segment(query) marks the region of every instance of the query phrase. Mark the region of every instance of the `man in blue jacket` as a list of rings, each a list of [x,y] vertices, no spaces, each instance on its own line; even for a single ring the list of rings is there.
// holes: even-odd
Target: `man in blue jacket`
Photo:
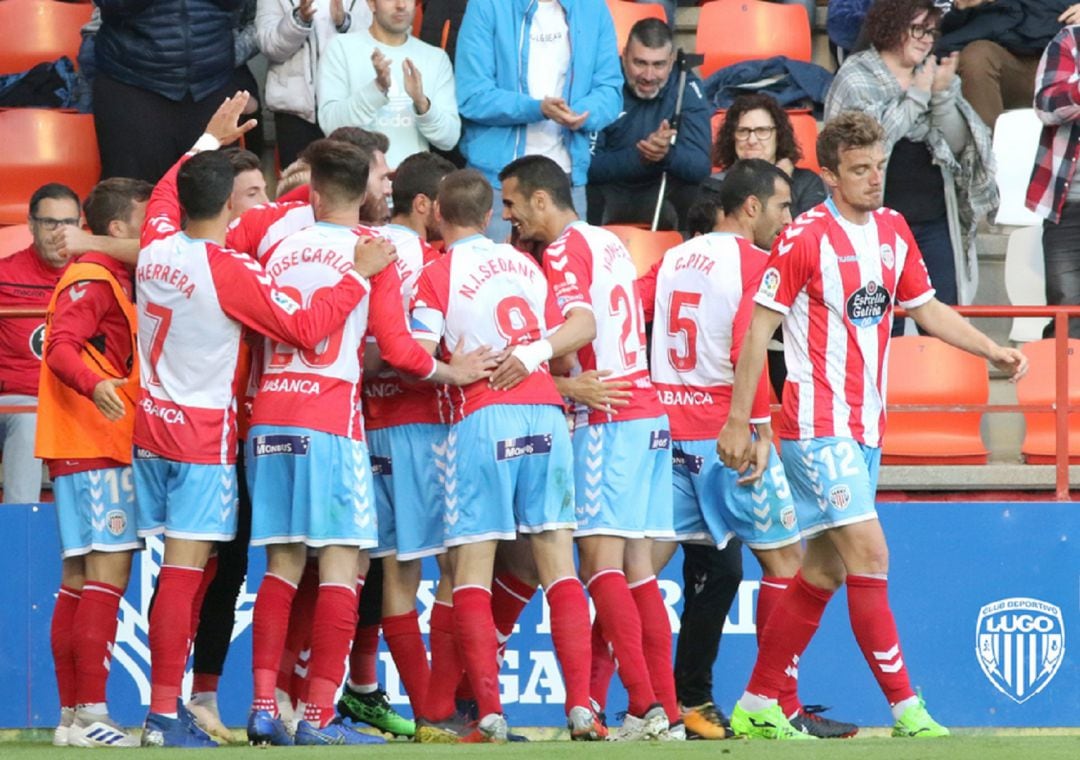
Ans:
[[[543,154],[556,161],[570,177],[576,209],[584,212],[592,136],[615,120],[622,105],[617,45],[612,19],[603,0],[470,0],[458,35],[456,61],[457,96],[463,131],[460,148],[469,166],[482,172],[495,188],[499,188],[498,173],[508,163],[526,154]],[[499,195],[487,235],[501,243],[510,233],[509,222],[501,219]]]
[[[700,80],[692,73],[688,76],[684,93],[682,113],[676,125],[674,120],[678,90],[678,76],[673,70],[675,60],[672,31],[664,22],[650,17],[639,21],[632,28],[621,60],[626,81],[623,88],[624,109],[616,121],[601,132],[593,148],[593,159],[589,170],[588,221],[593,224],[626,223],[650,223],[653,217],[663,173],[668,175],[664,206],[661,215],[660,229],[683,229],[685,216],[697,192],[698,186],[710,173],[710,108],[703,96]]]

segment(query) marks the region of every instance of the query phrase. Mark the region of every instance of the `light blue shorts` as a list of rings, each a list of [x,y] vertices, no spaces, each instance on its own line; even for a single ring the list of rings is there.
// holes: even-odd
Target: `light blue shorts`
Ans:
[[[673,452],[674,506],[676,540],[714,544],[722,549],[734,535],[752,549],[766,550],[779,548],[800,541],[800,536],[794,503],[784,470],[775,448],[771,451],[769,465],[762,477],[752,485],[738,485],[739,473],[723,464],[716,454],[716,439],[709,439],[675,442]]]
[[[674,538],[672,495],[672,454],[668,418],[663,415],[654,418],[586,425],[576,428],[573,436],[578,527],[575,536],[610,535],[628,538]]]
[[[399,560],[409,560],[444,552],[444,480],[448,426],[436,424],[409,424],[367,431],[368,443],[370,450],[378,519],[379,537],[378,548],[370,553],[372,557],[396,555]]]
[[[450,428],[448,435],[445,493],[445,541],[448,546],[491,540],[510,540],[519,532],[532,533],[575,527],[574,510],[573,453],[566,420],[560,408],[552,405],[494,405],[481,408]]]
[[[131,551],[143,548],[143,541],[137,536],[135,495],[132,467],[126,466],[91,470],[59,476],[52,481],[63,558],[88,554],[92,551],[109,552]]]
[[[256,425],[249,431],[245,460],[253,508],[251,541],[253,545],[300,543],[313,547],[337,545],[367,549],[377,546],[378,532],[368,448],[364,442],[320,431],[288,426]]]
[[[867,520],[876,519],[875,498],[881,454],[880,448],[866,446],[848,438],[822,437],[812,439],[783,441],[784,468],[793,491],[802,537],[807,538],[815,536],[828,529]]]
[[[237,486],[235,465],[186,463],[167,459],[135,446],[132,465],[136,492],[138,535],[145,536],[164,533],[166,537],[208,541],[230,541],[235,537],[237,522]]]

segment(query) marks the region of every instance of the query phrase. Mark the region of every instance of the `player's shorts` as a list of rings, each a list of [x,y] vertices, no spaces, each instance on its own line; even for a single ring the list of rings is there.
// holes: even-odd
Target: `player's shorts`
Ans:
[[[560,408],[552,405],[507,405],[484,406],[451,427],[448,433],[444,520],[447,546],[491,540],[512,540],[518,532],[531,533],[576,527],[574,513],[573,452],[566,420]]]
[[[448,426],[436,424],[408,424],[367,431],[376,501],[379,541],[378,547],[369,554],[373,557],[396,555],[399,560],[409,560],[444,552],[444,488]]]
[[[768,467],[760,479],[752,484],[738,485],[739,473],[723,464],[716,453],[716,440],[711,438],[702,440],[678,441],[673,444],[673,480],[675,531],[677,541],[713,544],[722,549],[734,535],[752,549],[765,550],[774,549],[798,542],[800,538],[795,506],[783,467],[774,447],[771,451]]]
[[[578,528],[574,536],[608,535],[629,538],[674,538],[672,502],[672,463],[671,440],[667,415],[651,418],[586,425],[575,428],[573,439],[575,466],[575,485]]]
[[[168,459],[136,446],[132,465],[136,495],[138,536],[146,536],[164,533],[166,537],[208,541],[230,541],[235,537],[237,521],[237,479],[235,465],[186,463]]]
[[[801,533],[804,538],[813,537],[831,528],[876,519],[875,498],[881,454],[880,448],[866,446],[849,438],[821,437],[811,439],[783,441],[784,467],[793,492]]]
[[[132,466],[88,470],[60,476],[52,481],[63,558],[85,555],[93,551],[108,552],[130,551],[143,548],[143,541],[137,536],[135,495]]]
[[[320,431],[290,426],[256,425],[249,432],[245,460],[253,507],[251,544],[256,545],[302,543],[312,547],[335,545],[374,548],[379,540],[368,449],[364,442]]]

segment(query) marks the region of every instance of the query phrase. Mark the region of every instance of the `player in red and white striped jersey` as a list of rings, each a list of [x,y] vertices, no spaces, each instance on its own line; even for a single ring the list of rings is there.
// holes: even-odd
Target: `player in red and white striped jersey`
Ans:
[[[342,322],[366,292],[366,280],[354,272],[307,310],[279,290],[251,258],[223,248],[234,174],[227,157],[213,149],[254,125],[235,126],[248,97],[242,92],[222,105],[193,151],[181,159],[157,185],[149,203],[136,276],[142,386],[136,415],[134,464],[140,534],[165,533],[165,553],[150,623],[151,675],[151,707],[143,735],[143,743],[182,746],[212,746],[212,741],[194,728],[178,696],[198,607],[196,598],[204,584],[204,568],[215,540],[229,540],[235,529],[236,386],[241,324],[311,349]],[[365,265],[368,275],[385,265],[386,255]],[[188,223],[181,232],[181,216],[186,213]]]
[[[568,178],[555,162],[543,156],[525,156],[507,165],[500,173],[504,213],[522,240],[547,244],[543,259],[555,312],[551,319],[565,318],[567,326],[580,321],[592,332],[565,355],[586,372],[611,371],[611,380],[630,383],[627,404],[616,410],[595,410],[578,403],[574,412],[575,490],[578,524],[576,534],[582,575],[597,608],[597,622],[620,665],[620,675],[629,693],[629,712],[621,730],[623,738],[658,738],[679,718],[671,660],[671,631],[663,615],[663,600],[653,571],[652,538],[673,535],[670,434],[668,421],[649,376],[642,309],[635,284],[636,270],[629,253],[613,232],[581,222],[573,206]],[[593,682],[592,696],[603,708],[608,685]],[[502,375],[497,371],[492,380],[498,384]]]
[[[803,566],[769,618],[751,681],[732,714],[732,728],[738,733],[769,738],[802,738],[775,702],[816,629],[829,598],[846,577],[852,631],[894,714],[893,736],[941,737],[949,732],[933,720],[911,687],[887,595],[888,549],[874,507],[884,410],[888,349],[895,304],[906,308],[921,328],[951,344],[985,358],[1017,379],[1027,371],[1027,361],[1018,350],[1000,347],[935,297],[919,250],[904,219],[881,206],[886,161],[883,128],[869,115],[849,111],[828,122],[817,141],[818,156],[832,199],[800,216],[777,240],[757,294],[750,330],[737,366],[731,409],[717,446],[726,465],[741,470],[753,463],[752,477],[760,476],[767,462],[752,449],[748,422],[769,338],[783,321],[788,371],[779,434],[784,441],[784,467],[793,490],[801,530],[808,541]]]

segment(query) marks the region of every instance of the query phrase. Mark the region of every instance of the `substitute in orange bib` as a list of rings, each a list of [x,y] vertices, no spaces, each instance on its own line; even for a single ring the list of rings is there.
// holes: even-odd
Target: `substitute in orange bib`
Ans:
[[[89,747],[133,747],[138,741],[110,719],[106,705],[106,687],[120,601],[128,581],[133,551],[143,546],[136,534],[131,456],[135,396],[138,386],[137,333],[131,268],[104,253],[88,252],[67,268],[53,292],[47,309],[43,360],[40,371],[35,455],[47,461],[53,482],[63,559],[61,582],[52,619],[51,640],[62,712],[53,744]],[[94,235],[137,240],[152,186],[139,180],[112,177],[96,186],[85,202],[86,217]]]

